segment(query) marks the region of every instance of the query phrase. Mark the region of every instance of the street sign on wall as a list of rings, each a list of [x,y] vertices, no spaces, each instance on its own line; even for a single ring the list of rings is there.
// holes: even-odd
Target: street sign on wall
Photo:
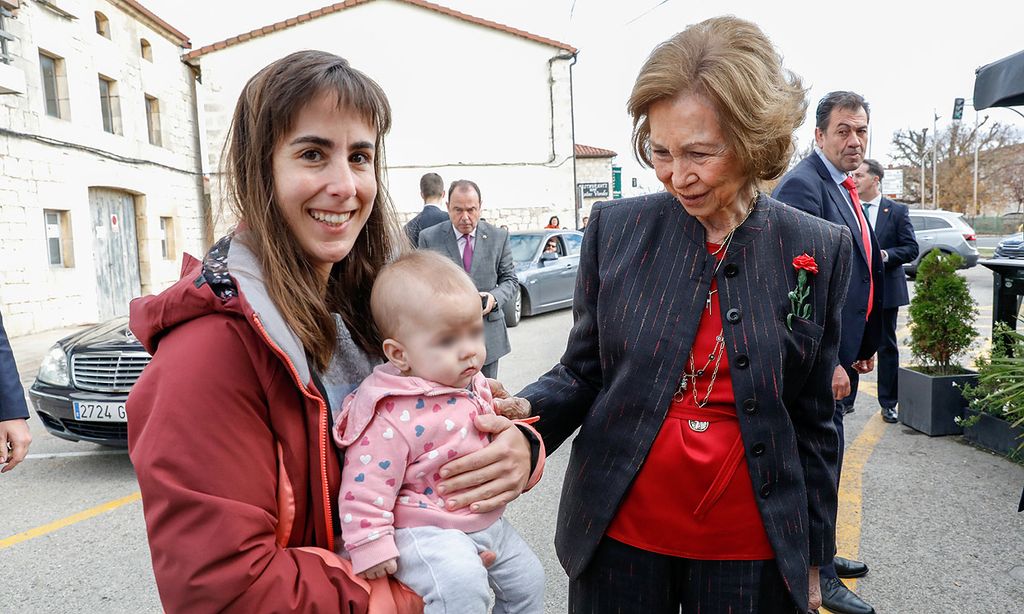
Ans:
[[[881,184],[881,191],[884,196],[898,198],[902,197],[904,184],[903,169],[886,169]]]
[[[606,182],[596,182],[592,183],[582,183],[578,184],[582,194],[582,197],[589,198],[607,198],[609,195],[609,184]]]
[[[613,198],[617,199],[622,197],[622,191],[621,174],[622,170],[620,166],[616,165],[612,165],[613,183]]]

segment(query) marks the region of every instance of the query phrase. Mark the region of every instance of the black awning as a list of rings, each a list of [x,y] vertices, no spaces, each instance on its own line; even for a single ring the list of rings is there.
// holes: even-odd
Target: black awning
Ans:
[[[974,91],[974,107],[979,110],[991,107],[1008,107],[1024,105],[1024,50],[1015,54],[977,69]]]

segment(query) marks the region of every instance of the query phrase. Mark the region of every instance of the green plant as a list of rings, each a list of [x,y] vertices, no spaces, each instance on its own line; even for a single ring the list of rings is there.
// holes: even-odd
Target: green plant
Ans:
[[[1013,426],[1024,424],[1024,336],[1002,322],[997,322],[993,328],[993,343],[991,356],[987,358],[982,357],[977,360],[978,374],[978,384],[974,386],[964,386],[963,395],[971,409],[997,417],[1008,422]],[[979,419],[977,415],[962,421],[961,425],[967,427],[973,426]]]
[[[909,313],[911,338],[910,346],[914,361],[919,365],[918,370],[933,375],[950,375],[965,371],[956,360],[972,345],[977,334],[973,322],[977,314],[976,303],[970,294],[967,282],[957,271],[963,261],[958,254],[946,254],[934,249],[922,259],[918,267],[915,288],[915,295],[910,304]]]

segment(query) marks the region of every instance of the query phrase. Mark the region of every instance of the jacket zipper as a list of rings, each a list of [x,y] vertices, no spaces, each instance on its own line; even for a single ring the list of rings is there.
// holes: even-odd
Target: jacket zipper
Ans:
[[[318,426],[318,435],[320,470],[320,474],[324,506],[326,534],[327,540],[327,549],[334,551],[334,539],[332,513],[326,464],[327,444],[326,436],[327,426],[326,405],[323,399],[310,393],[303,384],[294,365],[286,353],[277,346],[266,331],[261,322],[258,314],[254,312],[252,316],[254,324],[264,339],[272,349],[285,363],[298,387],[306,397],[316,401],[319,409]]]

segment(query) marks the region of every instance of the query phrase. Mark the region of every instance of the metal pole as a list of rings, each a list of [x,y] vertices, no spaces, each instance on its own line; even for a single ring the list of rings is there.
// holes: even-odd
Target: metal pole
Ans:
[[[925,185],[926,143],[927,128],[922,129],[922,141],[920,153],[921,170],[920,189],[920,206],[923,210],[925,207]]]
[[[933,108],[933,153],[932,157],[933,175],[932,198],[932,209],[938,209],[938,195],[937,172],[937,139],[938,135],[937,130],[937,122],[938,116]]]
[[[973,181],[973,205],[975,215],[980,215],[980,212],[978,208],[978,164],[980,140],[978,133],[978,113],[976,108],[975,110],[975,126],[973,138],[974,140],[974,158]]]

